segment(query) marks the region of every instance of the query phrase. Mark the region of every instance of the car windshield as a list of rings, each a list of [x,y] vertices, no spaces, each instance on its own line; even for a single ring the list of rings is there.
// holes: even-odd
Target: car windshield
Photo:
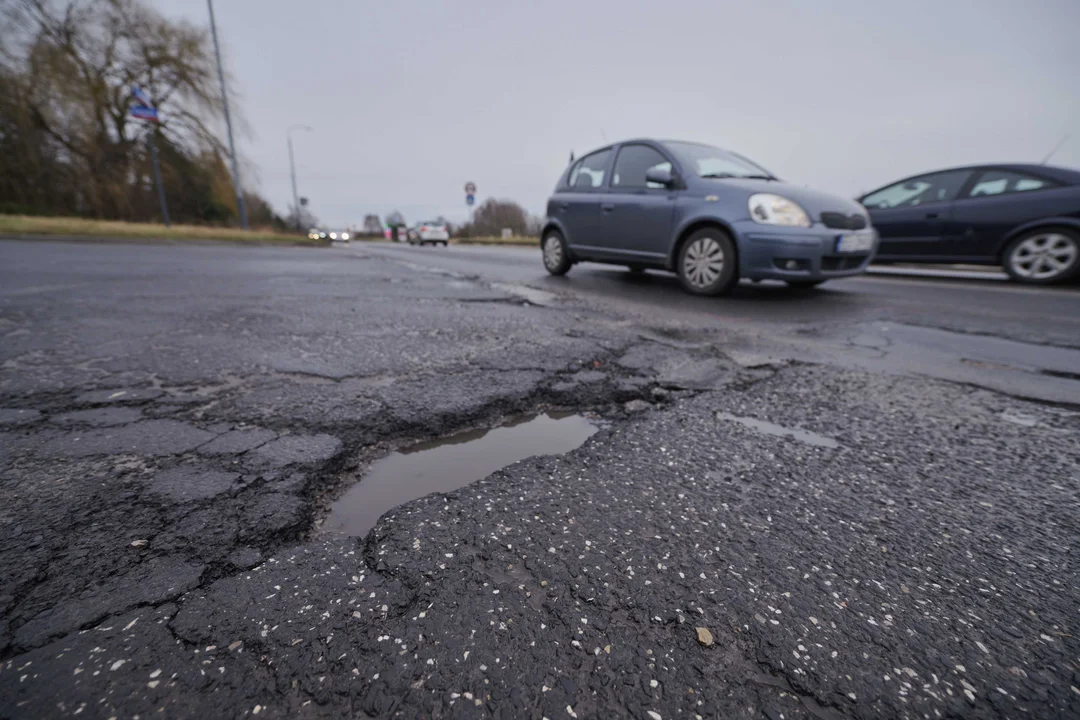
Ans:
[[[734,153],[710,146],[685,142],[665,142],[665,146],[675,154],[687,170],[695,172],[701,178],[747,178],[776,179],[773,175],[763,168]]]

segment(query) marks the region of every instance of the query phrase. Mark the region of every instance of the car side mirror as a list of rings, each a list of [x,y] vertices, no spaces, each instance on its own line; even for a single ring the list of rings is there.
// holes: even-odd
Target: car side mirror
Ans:
[[[669,169],[659,168],[649,168],[646,172],[646,182],[653,183],[661,185],[665,187],[671,187],[674,183],[674,178],[672,173]]]

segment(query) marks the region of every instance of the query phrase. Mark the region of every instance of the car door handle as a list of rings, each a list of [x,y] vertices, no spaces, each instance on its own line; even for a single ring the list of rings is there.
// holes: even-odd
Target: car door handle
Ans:
[[[564,212],[568,210],[569,210],[569,203],[559,203],[557,207],[559,211]]]
[[[610,213],[615,209],[615,205],[610,203],[601,203],[601,209],[603,213]]]

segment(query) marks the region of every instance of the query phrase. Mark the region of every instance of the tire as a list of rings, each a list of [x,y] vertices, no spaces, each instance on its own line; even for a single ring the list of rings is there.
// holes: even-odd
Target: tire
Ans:
[[[545,268],[551,275],[560,276],[566,274],[572,265],[565,239],[557,230],[551,230],[544,237],[541,244],[543,261]]]
[[[786,284],[793,289],[811,289],[817,287],[826,281],[823,280],[785,280]]]
[[[1012,241],[1002,254],[1002,263],[1005,270],[1013,280],[1026,284],[1049,285],[1064,282],[1077,275],[1080,270],[1080,235],[1075,231],[1058,228],[1042,228],[1025,233]]]
[[[676,272],[680,282],[686,291],[692,294],[704,296],[713,296],[730,292],[738,280],[736,247],[727,233],[718,228],[708,227],[699,230],[690,235],[680,249],[677,262]]]
[[[448,241],[441,241],[441,246],[445,248],[446,247],[448,247]]]

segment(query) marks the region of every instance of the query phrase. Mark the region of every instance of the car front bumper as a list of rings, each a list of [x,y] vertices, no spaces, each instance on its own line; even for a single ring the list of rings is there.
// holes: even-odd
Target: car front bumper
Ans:
[[[878,249],[878,233],[871,228],[858,231],[835,230],[818,223],[809,228],[767,226],[748,221],[736,227],[741,277],[753,280],[770,279],[804,281],[818,281],[855,275],[863,273]],[[870,250],[854,252],[837,252],[838,240],[844,235],[866,233],[873,235]]]

